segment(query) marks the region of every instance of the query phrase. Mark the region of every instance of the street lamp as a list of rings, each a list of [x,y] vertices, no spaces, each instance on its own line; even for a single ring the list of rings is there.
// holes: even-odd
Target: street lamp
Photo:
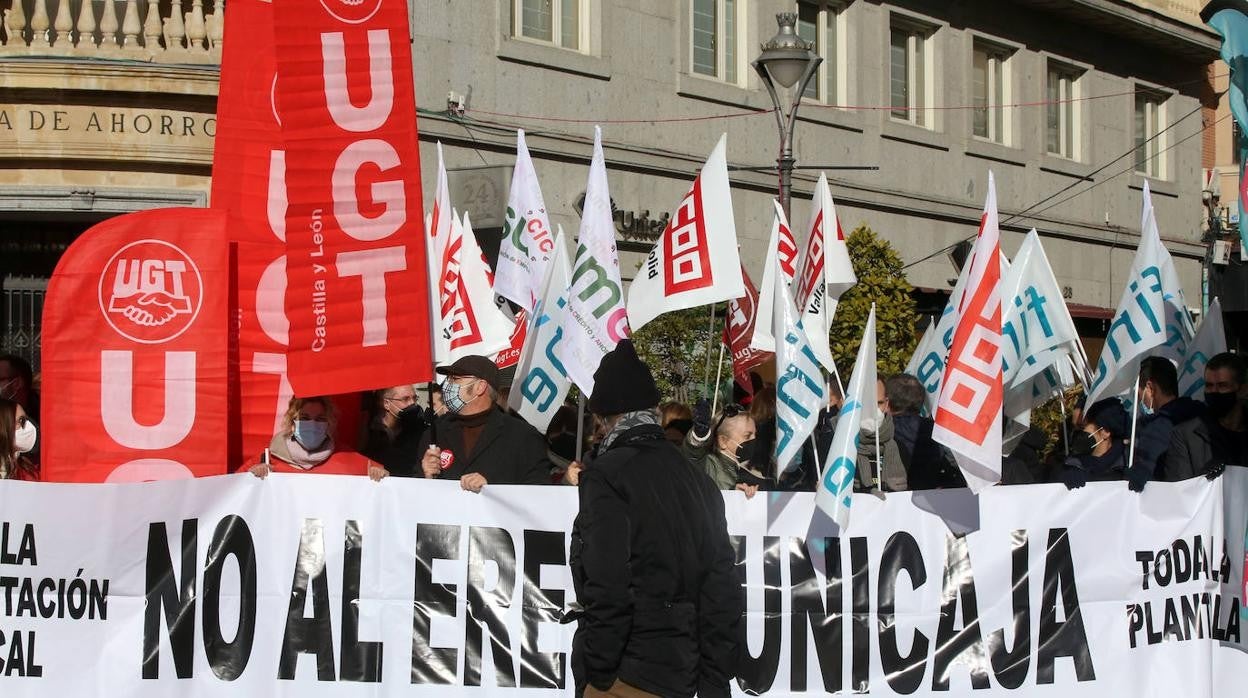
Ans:
[[[802,39],[795,33],[796,12],[777,13],[778,33],[761,45],[762,53],[752,63],[767,89],[773,103],[781,144],[777,167],[779,178],[779,199],[786,216],[790,218],[791,179],[795,161],[792,154],[792,141],[797,111],[809,82],[823,60],[813,49],[812,43]],[[777,83],[791,95],[787,107],[783,106],[776,88]]]

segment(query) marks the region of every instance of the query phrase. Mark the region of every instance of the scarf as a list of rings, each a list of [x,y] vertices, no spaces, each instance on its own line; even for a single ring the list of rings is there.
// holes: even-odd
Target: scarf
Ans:
[[[322,448],[313,452],[308,451],[292,437],[285,437],[284,442],[289,458],[288,462],[292,465],[303,470],[309,470],[324,463],[332,454],[334,450],[332,437],[327,438]]]
[[[648,409],[633,411],[622,414],[604,438],[600,447],[600,452],[606,451],[619,436],[630,429],[643,425],[661,426],[661,422],[656,409],[648,407]]]

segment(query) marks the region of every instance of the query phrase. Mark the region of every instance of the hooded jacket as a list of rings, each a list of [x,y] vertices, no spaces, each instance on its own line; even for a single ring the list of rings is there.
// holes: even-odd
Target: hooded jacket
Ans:
[[[1135,439],[1135,454],[1132,468],[1142,468],[1144,473],[1148,473],[1151,480],[1167,480],[1167,453],[1170,449],[1172,433],[1175,427],[1201,416],[1205,409],[1203,404],[1187,397],[1179,397],[1167,403],[1152,414],[1140,418],[1137,423]]]
[[[570,562],[577,599],[583,607],[573,644],[572,664],[578,697],[588,684],[605,691],[618,679],[637,688],[663,696],[728,697],[738,655],[738,628],[744,608],[744,591],[735,569],[735,554],[727,533],[723,497],[708,477],[689,463],[657,424],[641,424],[619,434],[582,474],[579,489],[580,510],[573,528]]]

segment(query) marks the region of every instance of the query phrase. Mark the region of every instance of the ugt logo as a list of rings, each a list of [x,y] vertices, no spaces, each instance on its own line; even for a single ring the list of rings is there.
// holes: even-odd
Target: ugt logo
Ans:
[[[379,11],[384,0],[321,0],[322,7],[332,16],[341,22],[349,24],[358,24],[368,21]]]
[[[203,285],[200,273],[192,259],[178,247],[162,241],[149,239],[133,242],[119,249],[104,267],[99,284],[99,304],[105,318],[113,329],[125,338],[144,344],[156,344],[169,341],[180,335],[194,322],[202,303]]]

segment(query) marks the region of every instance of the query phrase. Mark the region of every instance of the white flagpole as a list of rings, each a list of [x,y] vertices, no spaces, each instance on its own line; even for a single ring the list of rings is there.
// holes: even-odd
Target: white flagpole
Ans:
[[[704,389],[703,396],[704,398],[706,382],[710,380],[711,366],[711,352],[708,347],[704,372]],[[710,307],[708,326],[708,333],[713,339],[714,333],[715,305],[711,303]]]
[[[713,401],[711,413],[712,415],[716,412],[720,390],[720,383],[722,375],[722,365],[725,349],[725,344],[721,341],[717,366]]]
[[[1136,431],[1136,421],[1139,399],[1139,379],[1138,372],[1134,384],[1132,396],[1131,426],[1130,441],[1130,447],[1127,468],[1129,470],[1133,467],[1134,459]]]
[[[584,420],[585,400],[584,391],[578,388],[578,416],[577,427],[576,462],[582,462],[583,450],[583,434]]]
[[[877,424],[874,433],[874,441],[876,456],[876,470],[874,476],[876,488],[880,487],[882,468],[882,456],[880,449],[879,432],[883,417],[879,416],[878,405],[877,407]]]

